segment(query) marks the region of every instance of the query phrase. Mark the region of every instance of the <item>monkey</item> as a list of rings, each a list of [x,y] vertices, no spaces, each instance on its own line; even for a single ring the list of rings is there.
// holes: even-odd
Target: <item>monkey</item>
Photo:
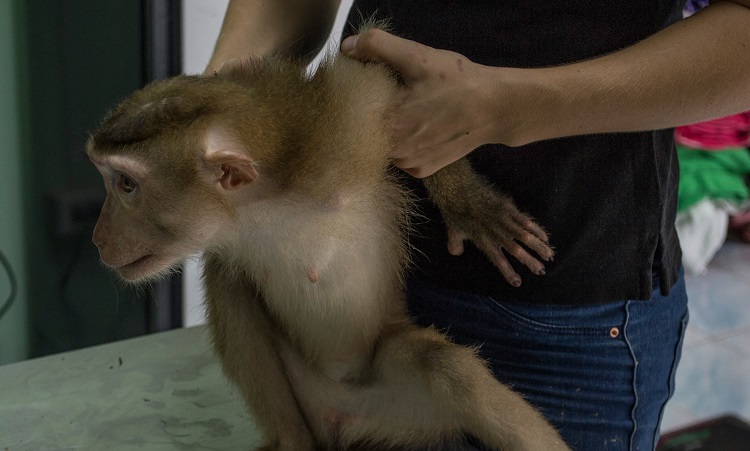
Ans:
[[[103,263],[129,282],[140,283],[163,277],[187,259],[202,255],[208,330],[225,375],[237,387],[263,437],[262,450],[419,449],[462,439],[467,433],[495,450],[568,450],[555,429],[519,395],[495,379],[477,350],[452,343],[440,330],[415,326],[406,309],[404,279],[409,260],[408,237],[413,201],[391,166],[388,116],[402,91],[390,68],[340,56],[325,61],[313,75],[306,74],[304,64],[282,56],[243,60],[208,76],[184,75],[153,83],[132,94],[107,115],[87,141],[86,153],[103,177],[107,195],[92,236]],[[453,245],[468,238],[484,250],[510,284],[520,280],[503,255],[505,251],[540,276],[554,253],[544,230],[474,172],[466,160],[459,160],[424,180],[433,201],[440,207]]]

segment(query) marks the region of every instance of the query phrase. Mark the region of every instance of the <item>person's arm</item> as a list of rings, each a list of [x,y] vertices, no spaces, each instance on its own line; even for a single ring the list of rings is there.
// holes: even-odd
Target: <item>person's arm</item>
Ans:
[[[750,109],[750,0],[728,0],[716,2],[698,13],[628,48],[602,57],[564,66],[540,69],[493,68],[476,64],[456,53],[433,49],[374,29],[342,42],[342,51],[357,58],[385,61],[401,73],[408,88],[408,95],[394,115],[393,128],[397,144],[394,153],[395,164],[416,177],[426,177],[485,143],[500,143],[515,146],[550,138],[593,133],[621,132],[659,129],[714,118]]]
[[[312,59],[325,42],[331,30],[340,0],[231,0],[228,6],[214,52],[205,72],[209,74],[217,70],[227,61],[250,56],[261,56],[271,54],[284,54],[308,60]]]

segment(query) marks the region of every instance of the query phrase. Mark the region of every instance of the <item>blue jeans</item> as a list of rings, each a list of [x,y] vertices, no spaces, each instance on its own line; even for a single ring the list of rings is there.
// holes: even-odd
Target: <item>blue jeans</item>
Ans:
[[[409,310],[420,325],[434,325],[448,334],[457,343],[479,347],[481,356],[488,361],[496,377],[516,390],[541,411],[574,450],[653,450],[658,440],[659,426],[664,407],[674,390],[674,375],[681,353],[681,347],[688,316],[684,275],[682,274],[668,296],[662,296],[656,287],[650,301],[624,301],[580,306],[536,305],[503,302],[489,297],[449,291],[411,281],[408,286]],[[470,441],[460,445],[447,445],[439,449],[447,451],[484,449]]]

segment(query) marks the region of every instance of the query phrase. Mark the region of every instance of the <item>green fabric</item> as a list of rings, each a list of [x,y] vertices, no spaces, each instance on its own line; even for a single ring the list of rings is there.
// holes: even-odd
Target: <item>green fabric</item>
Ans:
[[[744,148],[718,151],[707,151],[677,146],[681,175],[679,187],[678,212],[686,209],[705,198],[716,199],[723,199],[739,203],[746,200],[750,199],[750,190],[744,178],[750,173],[750,151]]]

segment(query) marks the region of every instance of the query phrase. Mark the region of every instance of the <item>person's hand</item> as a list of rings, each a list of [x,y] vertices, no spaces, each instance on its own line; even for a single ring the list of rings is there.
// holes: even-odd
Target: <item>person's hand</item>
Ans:
[[[406,86],[404,99],[397,107],[392,117],[392,130],[395,146],[392,156],[396,166],[416,177],[426,177],[464,156],[482,144],[497,142],[498,127],[504,127],[512,134],[514,117],[507,120],[497,107],[513,101],[510,96],[498,89],[498,70],[474,63],[464,56],[450,51],[436,49],[400,38],[378,29],[371,29],[360,35],[349,37],[342,42],[341,50],[347,55],[361,60],[383,62],[393,67],[401,76]],[[498,117],[503,117],[503,124],[499,124]],[[498,98],[499,92],[508,99]]]

